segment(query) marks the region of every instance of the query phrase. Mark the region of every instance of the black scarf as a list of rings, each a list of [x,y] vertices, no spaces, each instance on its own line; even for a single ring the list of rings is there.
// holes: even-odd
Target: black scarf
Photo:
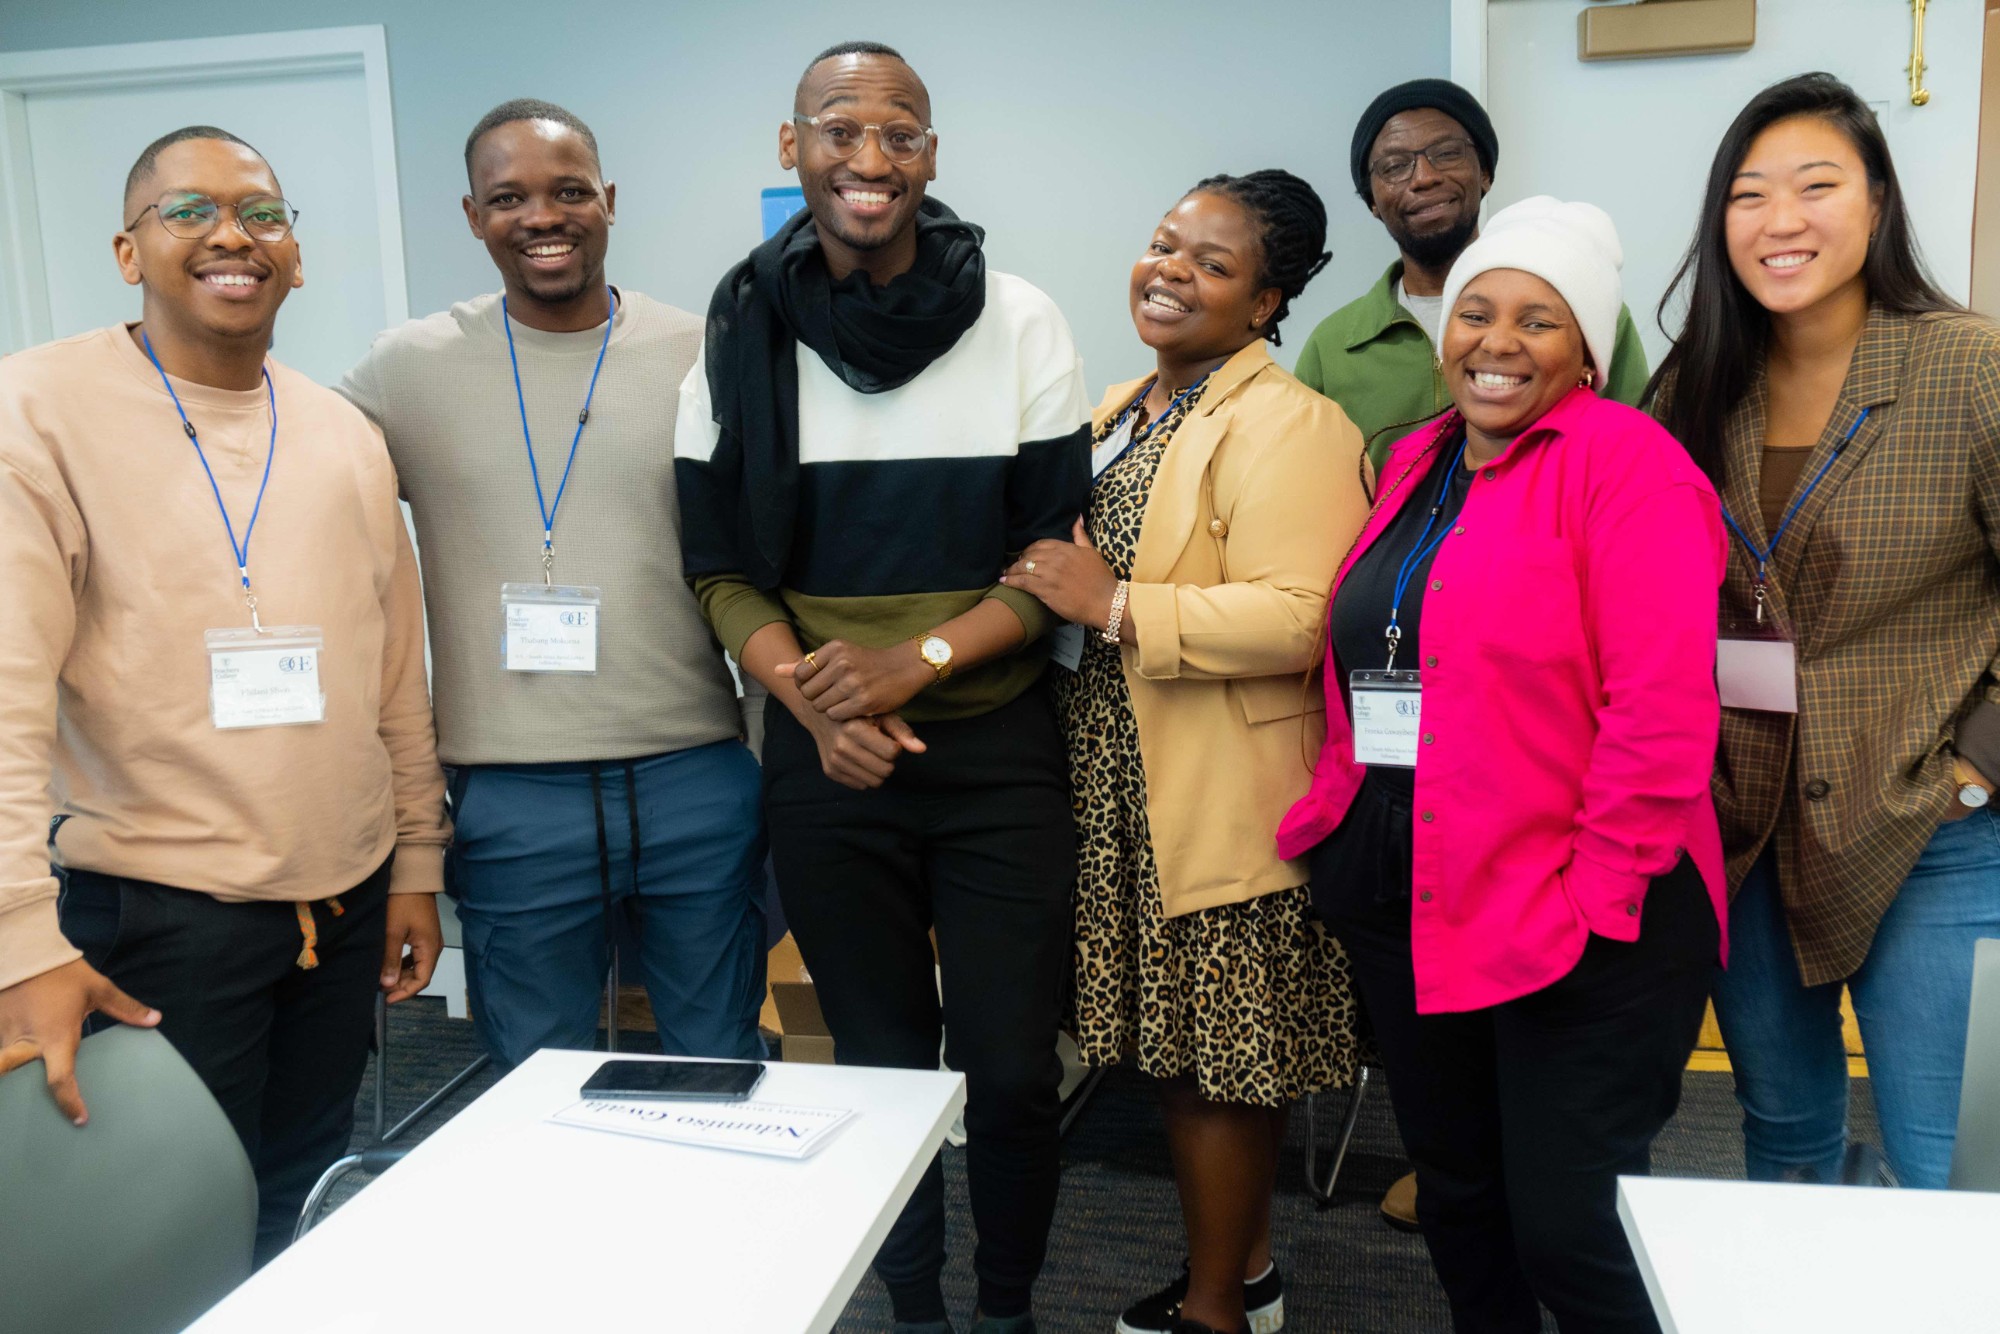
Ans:
[[[983,229],[959,219],[942,202],[928,198],[918,207],[916,264],[882,287],[859,271],[833,282],[809,212],[803,210],[724,277],[710,302],[704,351],[709,392],[720,436],[707,467],[681,481],[682,535],[687,575],[739,572],[763,590],[779,586],[790,560],[799,494],[799,421],[796,346],[803,342],[851,389],[872,395],[906,385],[957,342],[984,310]]]

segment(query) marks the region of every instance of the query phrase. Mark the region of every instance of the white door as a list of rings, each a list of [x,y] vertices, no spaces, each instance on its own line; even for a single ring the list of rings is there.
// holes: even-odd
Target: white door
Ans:
[[[271,163],[286,197],[299,211],[298,231],[305,285],[287,298],[277,325],[273,355],[325,385],[333,383],[361,357],[378,331],[407,317],[385,68],[369,68],[367,33],[380,57],[380,28],[38,52],[0,58],[0,110],[10,151],[0,156],[0,187],[8,196],[0,243],[15,283],[0,283],[0,352],[140,316],[140,290],[124,285],[113,260],[111,237],[121,227],[123,181],[134,159],[153,138],[191,123],[216,125],[251,142]],[[324,48],[300,54],[302,38]]]

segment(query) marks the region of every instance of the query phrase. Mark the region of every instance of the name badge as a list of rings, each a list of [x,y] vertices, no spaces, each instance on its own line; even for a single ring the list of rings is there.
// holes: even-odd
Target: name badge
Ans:
[[[1355,761],[1367,765],[1415,769],[1417,763],[1421,717],[1421,672],[1414,670],[1402,671],[1353,671],[1348,677]]]
[[[1085,644],[1085,628],[1079,625],[1064,623],[1049,633],[1049,652],[1051,660],[1072,673],[1079,671]]]
[[[503,583],[501,592],[504,622],[503,669],[514,672],[592,674],[597,671],[598,636],[601,607],[600,591],[597,587],[554,586],[526,583]]]
[[[1717,681],[1720,704],[1726,708],[1796,714],[1798,710],[1796,649],[1794,643],[1775,627],[1744,623],[1725,625],[1719,635],[1717,654]]]
[[[204,634],[210,665],[210,703],[213,726],[222,730],[319,724],[325,720],[325,697],[321,690],[319,670],[324,637],[318,627],[294,626],[260,632],[253,629],[213,629]]]
[[[1131,442],[1134,429],[1134,417],[1130,415],[1104,440],[1093,447],[1091,460],[1093,479],[1099,476],[1122,455]]]

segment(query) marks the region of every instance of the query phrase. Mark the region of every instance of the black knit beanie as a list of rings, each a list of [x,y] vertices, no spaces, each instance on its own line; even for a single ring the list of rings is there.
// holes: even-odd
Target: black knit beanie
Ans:
[[[1373,100],[1356,125],[1351,147],[1351,167],[1354,185],[1363,202],[1373,204],[1368,160],[1376,139],[1388,121],[1402,112],[1424,108],[1437,109],[1459,122],[1473,142],[1485,173],[1490,177],[1496,169],[1498,145],[1492,122],[1479,102],[1461,86],[1444,79],[1429,78],[1410,81],[1390,88]]]

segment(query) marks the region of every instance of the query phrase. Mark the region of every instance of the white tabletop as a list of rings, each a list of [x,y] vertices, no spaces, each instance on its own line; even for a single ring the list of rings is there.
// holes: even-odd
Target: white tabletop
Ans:
[[[1810,1331],[1814,1334],[1883,1334],[1884,1330],[1929,1334],[1987,1334],[2000,1329],[2000,1194],[1628,1177],[1619,1179],[1618,1209],[1665,1334],[1772,1334],[1776,1331]]]
[[[570,1104],[604,1053],[543,1050],[512,1072],[191,1327],[200,1334],[408,1334],[412,1331],[687,1330],[765,1334],[829,1331],[964,1102],[964,1080],[957,1074],[772,1063],[757,1099],[855,1110],[860,1114],[814,1157],[797,1162],[548,1124],[544,1117]]]

